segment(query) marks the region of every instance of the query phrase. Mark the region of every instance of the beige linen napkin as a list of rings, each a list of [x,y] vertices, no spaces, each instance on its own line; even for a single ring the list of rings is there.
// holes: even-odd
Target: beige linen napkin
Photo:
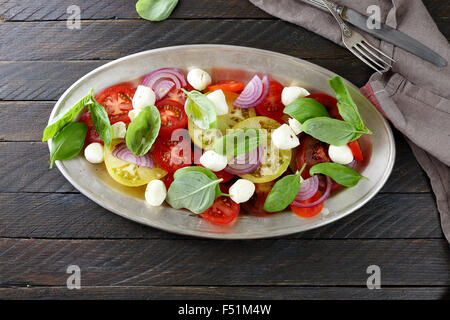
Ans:
[[[361,91],[392,123],[400,131],[405,135],[419,163],[429,176],[440,214],[442,230],[450,243],[450,66],[439,68],[389,43],[377,40],[367,34],[371,42],[397,61],[390,72],[383,75],[374,74]],[[441,34],[433,20],[420,0],[336,0],[334,1],[367,15],[366,10],[369,5],[378,5],[381,10],[381,21],[386,24],[407,34],[433,49],[450,62],[450,47],[446,38]],[[301,26],[342,45],[340,30],[333,17],[327,13],[296,0],[249,0],[263,10],[282,19]]]

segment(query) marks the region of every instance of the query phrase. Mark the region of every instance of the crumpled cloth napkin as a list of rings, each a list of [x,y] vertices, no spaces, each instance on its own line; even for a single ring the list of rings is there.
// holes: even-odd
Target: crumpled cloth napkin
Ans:
[[[437,201],[437,206],[440,213],[442,230],[450,243],[450,66],[439,68],[389,43],[377,40],[360,30],[370,42],[392,57],[397,61],[390,72],[382,75],[375,73],[361,91],[395,127],[405,135],[419,163],[428,175]],[[450,62],[450,47],[448,41],[440,32],[421,0],[336,0],[334,1],[367,15],[366,10],[369,5],[378,5],[381,10],[381,22],[395,28],[427,45]],[[334,18],[329,14],[297,0],[250,0],[250,2],[272,15],[303,27],[327,38],[343,46],[340,30]]]

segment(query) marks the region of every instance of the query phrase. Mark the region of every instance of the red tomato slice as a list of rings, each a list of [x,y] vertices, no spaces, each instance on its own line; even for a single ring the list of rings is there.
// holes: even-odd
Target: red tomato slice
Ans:
[[[104,106],[108,114],[111,123],[115,123],[119,121],[124,121],[127,125],[130,121],[128,116],[128,112],[133,108],[132,103],[132,99],[137,88],[133,88],[126,84],[119,84],[114,86],[113,86],[106,89],[97,95],[95,98],[97,102]]]
[[[216,83],[207,87],[208,91],[213,92],[211,91],[221,90],[225,92],[226,91],[239,93],[242,92],[245,86],[245,84],[246,83],[233,80],[221,80],[223,81],[219,81]]]
[[[300,208],[293,205],[290,205],[291,210],[297,215],[303,218],[311,218],[318,215],[322,210],[324,206],[324,202],[321,203],[316,205],[310,208]],[[314,196],[309,199],[304,201],[300,201],[300,203],[305,204],[311,203],[318,200],[322,197],[322,195],[319,191]]]
[[[176,89],[175,87],[171,89],[162,100],[168,100],[175,101],[184,106],[186,99],[186,95],[180,90],[182,89]],[[191,91],[192,90],[186,89],[187,91]]]
[[[179,141],[175,141],[165,138],[161,137],[156,140],[154,146],[154,150],[153,152],[154,158],[157,163],[163,170],[173,173],[180,168],[190,166],[193,162],[193,153],[191,148],[190,141],[181,137]]]
[[[159,100],[155,105],[158,109],[160,113],[161,123],[161,127],[159,133],[161,136],[170,137],[171,133],[176,129],[187,127],[186,126],[188,122],[188,118],[184,110],[184,106],[180,103],[176,101],[167,99]]]
[[[104,144],[96,130],[93,124],[90,113],[87,109],[81,114],[79,121],[84,123],[87,125],[88,129],[85,140],[85,146],[89,145],[91,143],[97,142],[103,144]]]
[[[337,105],[337,101],[335,98],[323,93],[313,93],[315,94],[311,94],[306,98],[311,98],[317,101],[326,107],[328,112],[329,113],[331,117],[341,120],[343,120],[343,119],[339,113],[339,111]]]
[[[212,206],[204,212],[200,214],[202,218],[216,224],[229,224],[233,222],[237,219],[240,209],[240,205],[232,200],[227,196],[221,196],[215,200]],[[228,191],[226,187],[221,187],[222,192],[227,193]]]
[[[310,169],[313,165],[324,162],[329,162],[331,161],[327,154],[326,149],[326,145],[318,140],[310,136],[304,135],[301,139],[301,143],[297,150],[296,155],[296,162],[297,168],[301,168],[306,162],[306,166],[302,173],[302,178],[306,179],[310,177],[309,172]]]
[[[171,173],[169,173],[163,177],[162,180],[165,185],[167,190],[168,190],[170,186],[174,180],[173,174]]]
[[[252,215],[261,217],[266,216],[270,216],[276,213],[272,212],[268,212],[264,210],[264,204],[267,197],[275,182],[276,181],[272,181],[264,183],[255,183],[255,192],[253,196],[246,202],[242,203],[242,207],[243,207],[245,211]]]
[[[282,118],[284,114],[283,111],[285,106],[282,104],[281,97],[282,91],[284,87],[276,81],[270,81],[269,92],[267,96],[260,104],[256,106],[256,110],[259,115],[265,116],[273,119],[279,122],[283,122]]]
[[[358,141],[356,139],[355,141],[349,142],[348,145],[352,152],[355,160],[360,161],[364,160],[363,159],[363,155]]]
[[[231,180],[234,176],[233,174],[229,173],[224,170],[219,171],[213,173],[219,178],[217,179],[222,179],[224,180],[220,183],[225,183]],[[200,164],[196,164],[199,166],[204,167],[204,166]]]

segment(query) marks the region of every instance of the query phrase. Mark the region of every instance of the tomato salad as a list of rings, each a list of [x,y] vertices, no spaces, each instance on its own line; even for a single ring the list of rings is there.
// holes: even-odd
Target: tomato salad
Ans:
[[[172,68],[162,68],[150,72],[136,88],[130,83],[117,84],[94,95],[93,89],[73,107],[53,120],[44,131],[43,142],[52,138],[50,155],[51,167],[56,160],[69,160],[83,153],[87,161],[95,164],[104,163],[109,174],[117,183],[131,187],[147,185],[144,197],[149,206],[159,206],[165,203],[177,209],[187,209],[204,219],[217,224],[233,224],[241,211],[258,216],[271,216],[288,208],[299,217],[310,218],[318,215],[323,211],[325,201],[336,189],[355,186],[363,176],[355,170],[365,156],[357,140],[364,134],[372,134],[365,125],[345,84],[340,77],[331,78],[328,82],[336,94],[336,98],[323,93],[311,93],[299,86],[285,86],[268,75],[255,75],[247,82],[230,79],[214,79],[204,70],[195,67],[188,72]]]

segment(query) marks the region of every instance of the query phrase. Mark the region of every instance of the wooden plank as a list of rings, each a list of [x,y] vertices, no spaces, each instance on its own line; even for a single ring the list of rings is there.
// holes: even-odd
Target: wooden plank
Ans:
[[[240,20],[238,24],[233,20],[168,20],[155,24],[140,20],[84,21],[80,30],[72,30],[67,28],[65,22],[48,22],[16,23],[8,22],[0,24],[0,32],[3,42],[9,45],[0,47],[0,60],[8,61],[29,60],[78,60],[101,59],[115,59],[129,54],[156,48],[186,44],[200,44],[204,43],[240,45],[270,50],[304,58],[330,58],[337,59],[351,56],[348,50],[333,44],[330,41],[308,31],[286,22],[274,20]]]
[[[20,300],[27,299],[87,299],[91,300],[104,299],[110,299],[127,300],[131,299],[144,300],[151,300],[160,299],[169,300],[174,299],[179,300],[220,299],[235,300],[239,299],[250,300],[268,299],[275,300],[322,300],[326,299],[337,300],[389,300],[393,299],[416,300],[450,300],[449,287],[384,287],[380,290],[370,290],[366,288],[356,287],[268,287],[264,286],[246,287],[182,287],[178,286],[170,287],[166,286],[130,287],[125,286],[121,287],[83,287],[79,290],[69,290],[65,287],[20,287],[0,288],[0,299],[16,299]]]
[[[78,265],[81,269],[81,284],[85,286],[149,286],[153,285],[176,286],[251,286],[255,285],[274,286],[280,285],[301,286],[365,286],[368,277],[366,270],[369,265],[378,265],[381,269],[381,286],[450,286],[450,255],[447,241],[443,239],[413,240],[288,240],[279,239],[252,241],[168,240],[52,240],[30,239],[0,239],[0,286],[65,286],[67,277],[66,270],[69,265]]]
[[[252,18],[256,19],[269,18],[272,17],[251,4],[250,2],[241,0],[184,0],[179,2],[177,7],[169,18],[174,19],[205,18]],[[32,1],[14,0],[0,0],[0,14],[6,21],[29,21],[52,20],[65,20],[69,16],[66,12],[67,8],[74,3],[70,0],[36,0]],[[136,12],[134,4],[127,0],[91,0],[76,4],[80,6],[82,19],[132,19],[139,18]],[[424,3],[432,16],[436,19],[450,16],[450,7],[447,1],[437,0],[423,0]]]
[[[0,193],[0,201],[2,205],[0,217],[0,237],[87,239],[179,239],[187,237],[174,235],[132,222],[118,216],[97,205],[81,194],[74,194]],[[365,206],[354,213],[336,222],[318,229],[284,237],[291,239],[357,239],[362,238],[366,239],[419,238],[442,238],[439,217],[433,197],[429,194],[379,194]]]

